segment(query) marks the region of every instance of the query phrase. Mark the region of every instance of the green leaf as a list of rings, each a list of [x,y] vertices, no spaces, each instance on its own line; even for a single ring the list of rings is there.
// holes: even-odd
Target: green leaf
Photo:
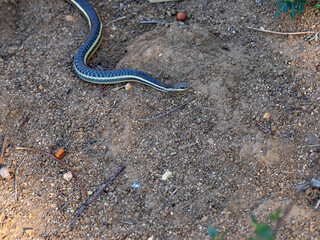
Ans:
[[[228,231],[224,231],[222,235],[221,234],[221,239],[222,239],[226,236],[227,232]]]
[[[274,240],[273,236],[273,232],[270,226],[270,225],[263,223],[258,223],[260,224],[256,224],[255,229],[256,227],[255,231],[256,235],[261,239],[266,240]]]
[[[320,8],[320,3],[319,3],[315,5],[314,8]]]
[[[252,221],[254,224],[258,224],[258,222],[255,217],[254,215],[250,215],[250,217]]]
[[[292,20],[294,19],[295,15],[295,11],[291,11],[290,15]]]
[[[278,208],[275,213],[273,213],[269,215],[269,219],[272,221],[279,221],[282,219],[280,217],[281,209]]]
[[[213,238],[217,236],[218,236],[218,232],[217,231],[214,227],[210,226],[208,226],[207,229],[208,235]]]

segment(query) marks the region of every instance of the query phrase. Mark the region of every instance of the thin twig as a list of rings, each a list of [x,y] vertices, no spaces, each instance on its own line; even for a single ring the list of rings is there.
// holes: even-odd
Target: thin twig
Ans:
[[[301,35],[310,34],[314,34],[317,33],[313,31],[301,32],[279,32],[273,31],[262,29],[250,27],[249,26],[246,28],[253,30],[267,33],[279,35],[286,35],[284,36],[293,35]]]
[[[208,110],[215,111],[215,109],[206,107],[204,107],[201,109]]]
[[[139,21],[140,24],[157,24],[159,23],[164,24],[168,22],[164,20],[148,20],[146,21]]]
[[[117,222],[125,224],[133,225],[133,223],[131,222],[119,220]]]
[[[182,107],[186,105],[196,99],[194,98],[192,98],[190,99],[181,105],[169,111],[159,115],[146,119],[137,119],[140,121],[149,121],[163,116],[167,115],[176,110],[177,110]]]
[[[261,124],[257,122],[256,122],[258,126],[259,126],[267,132],[271,134],[276,134],[280,136],[285,137],[292,141],[293,139],[294,141],[294,138],[287,135],[288,134],[283,134],[278,131],[273,132],[268,128],[265,127]]]
[[[72,226],[80,214],[84,211],[87,206],[89,206],[92,201],[108,186],[125,168],[125,165],[123,165],[116,173],[113,177],[111,177],[109,181],[102,186],[100,188],[94,195],[85,202],[77,212],[75,216],[71,222],[70,224],[70,228]]]
[[[85,202],[86,202],[87,199],[83,188],[80,180],[74,171],[64,162],[56,157],[52,155],[47,153],[40,150],[35,149],[26,147],[15,147],[16,150],[25,150],[34,151],[50,157],[57,161],[70,171],[77,181],[80,187],[82,195],[82,201]]]
[[[19,131],[22,126],[29,120],[29,116],[28,115],[20,121],[17,131]]]
[[[15,174],[14,186],[15,190],[15,201],[19,200],[17,198],[17,178],[19,170],[19,169],[23,163],[25,159],[24,157],[23,159],[17,168]]]
[[[126,234],[122,237],[118,240],[122,240],[126,239],[126,238],[129,234],[128,233]]]
[[[63,206],[57,211],[60,211],[64,209],[68,204],[69,202],[67,200],[67,202],[63,204]]]
[[[177,1],[181,1],[179,0],[149,0],[150,3],[155,3],[168,2]]]
[[[3,164],[4,164],[4,155],[5,149],[7,142],[8,138],[6,135],[4,138],[1,154],[0,161],[0,165]]]
[[[256,122],[258,126],[259,126],[267,132],[271,134],[272,134],[272,131],[269,129],[265,127],[261,124],[258,122]]]
[[[111,21],[106,24],[107,25],[115,22],[123,19],[126,19],[126,16],[121,16],[123,17],[120,17]]]

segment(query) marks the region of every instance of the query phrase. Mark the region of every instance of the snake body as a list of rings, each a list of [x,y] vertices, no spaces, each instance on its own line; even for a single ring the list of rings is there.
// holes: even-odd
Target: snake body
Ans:
[[[99,16],[93,7],[89,3],[84,0],[66,0],[75,6],[81,11],[88,21],[90,29],[90,32],[84,44],[80,48],[76,54],[73,64],[74,69],[77,75],[82,79],[86,81],[91,83],[102,84],[111,84],[132,81],[139,82],[145,84],[161,91],[167,92],[172,91],[182,91],[188,88],[188,83],[181,83],[165,84],[157,80],[145,73],[141,71],[133,69],[109,70],[111,71],[98,70],[90,68],[87,64],[88,61],[98,48],[101,42],[102,38],[102,29],[103,27]]]

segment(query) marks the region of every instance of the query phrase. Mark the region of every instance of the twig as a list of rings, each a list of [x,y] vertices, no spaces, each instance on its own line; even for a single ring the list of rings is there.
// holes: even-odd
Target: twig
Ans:
[[[272,134],[272,131],[269,129],[265,127],[261,124],[258,122],[256,122],[258,126],[259,126],[267,132],[271,134]]]
[[[22,126],[29,120],[29,116],[28,115],[20,121],[17,131],[19,131]]]
[[[247,26],[247,28],[253,30],[267,33],[279,35],[286,35],[284,36],[293,35],[301,35],[310,34],[314,34],[317,33],[313,31],[303,32],[279,32],[267,30],[263,29],[255,28]]]
[[[149,0],[150,3],[159,3],[164,2],[177,1],[181,1],[179,0]]]
[[[25,150],[34,151],[50,157],[57,161],[70,171],[75,178],[77,180],[81,190],[82,196],[82,201],[85,202],[86,202],[87,199],[83,188],[80,180],[74,171],[64,162],[56,157],[52,155],[47,153],[40,150],[35,149],[26,147],[15,147],[16,150]]]
[[[160,23],[164,24],[168,22],[164,20],[149,20],[147,21],[139,21],[140,24],[155,24]]]
[[[126,16],[121,16],[123,17],[120,17],[111,21],[106,24],[107,25],[120,20],[125,19],[126,19]]]
[[[212,108],[204,107],[201,109],[207,110],[216,111]]]
[[[67,202],[63,204],[63,206],[57,211],[60,211],[64,209],[68,204],[69,202],[67,200]]]
[[[129,234],[128,233],[126,234],[122,237],[118,240],[122,240],[126,239],[126,238]]]
[[[181,105],[169,111],[159,115],[146,119],[137,119],[140,121],[149,121],[163,116],[167,115],[176,110],[177,110],[182,107],[186,105],[194,100],[194,98],[192,98],[190,99]]]
[[[15,200],[17,203],[18,198],[17,200],[17,178],[20,166],[22,165],[25,159],[24,157],[23,159],[19,165],[16,170],[15,174],[14,178],[15,176],[14,182],[15,196]]]
[[[2,149],[0,160],[0,164],[4,164],[4,155],[5,149],[7,142],[8,138],[6,135],[4,138]]]
[[[265,127],[261,124],[257,122],[256,122],[258,126],[259,126],[267,132],[271,134],[276,134],[280,136],[285,137],[292,141],[293,139],[294,141],[294,138],[287,135],[288,134],[283,134],[278,131],[272,132],[274,131],[272,131],[268,128]]]
[[[111,177],[109,181],[102,186],[100,188],[92,197],[87,200],[77,212],[75,216],[71,222],[70,224],[70,228],[72,226],[80,214],[84,211],[87,206],[89,206],[92,201],[108,186],[125,168],[125,165],[123,165],[116,173],[113,177]]]
[[[125,224],[133,225],[133,223],[131,222],[119,220],[117,222]]]

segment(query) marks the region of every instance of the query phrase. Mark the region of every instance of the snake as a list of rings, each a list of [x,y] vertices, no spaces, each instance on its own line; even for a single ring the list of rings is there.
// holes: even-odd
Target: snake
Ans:
[[[73,67],[78,77],[87,82],[98,84],[114,84],[132,81],[139,82],[164,92],[181,91],[188,89],[189,85],[183,82],[179,83],[172,83],[166,84],[154,78],[142,71],[134,69],[105,70],[98,69],[94,69],[88,66],[88,62],[99,47],[102,39],[102,34],[103,26],[99,16],[94,8],[85,0],[66,0],[80,10],[87,20],[89,25],[90,31],[84,43],[76,53],[73,62]]]

